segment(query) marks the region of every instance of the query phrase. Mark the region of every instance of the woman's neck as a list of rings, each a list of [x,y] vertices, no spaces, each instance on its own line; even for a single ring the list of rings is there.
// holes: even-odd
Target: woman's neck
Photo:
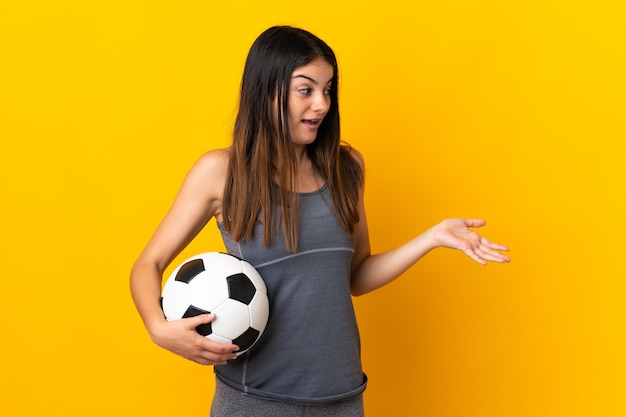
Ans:
[[[297,159],[296,178],[296,192],[311,192],[319,190],[324,182],[322,177],[317,170],[309,157],[306,154]]]

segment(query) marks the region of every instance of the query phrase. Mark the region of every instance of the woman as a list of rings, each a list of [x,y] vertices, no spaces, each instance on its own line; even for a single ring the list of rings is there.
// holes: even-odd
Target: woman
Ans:
[[[154,342],[172,352],[203,365],[215,365],[217,380],[211,416],[281,416],[302,415],[363,416],[362,393],[367,383],[360,364],[360,342],[351,296],[365,294],[395,279],[436,246],[459,249],[479,263],[508,262],[506,247],[490,242],[469,229],[484,225],[482,220],[448,219],[395,249],[381,254],[371,255],[363,198],[364,173],[362,156],[341,141],[337,93],[338,71],[335,54],[323,41],[305,30],[283,26],[270,28],[260,35],[251,47],[243,73],[239,108],[231,148],[211,151],[202,156],[187,174],[175,201],[131,270],[131,289],[136,306]],[[265,279],[271,304],[270,320],[260,343],[237,359],[235,344],[218,344],[199,335],[194,327],[215,320],[215,315],[205,315],[166,323],[159,305],[162,272],[211,219],[215,217],[228,251],[251,262]]]

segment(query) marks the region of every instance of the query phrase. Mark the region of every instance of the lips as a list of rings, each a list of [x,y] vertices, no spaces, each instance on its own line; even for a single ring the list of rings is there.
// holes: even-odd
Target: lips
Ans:
[[[302,122],[304,125],[310,128],[317,128],[319,125],[321,120],[319,119],[303,119]]]

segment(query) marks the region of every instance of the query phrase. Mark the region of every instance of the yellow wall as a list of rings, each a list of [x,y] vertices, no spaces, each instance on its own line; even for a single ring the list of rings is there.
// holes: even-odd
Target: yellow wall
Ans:
[[[436,251],[390,286],[356,300],[363,341],[363,361],[371,381],[365,397],[368,416],[626,416],[624,216],[626,56],[625,8],[620,1],[424,1],[339,3],[333,0],[310,3],[242,1],[29,0],[0,3],[0,173],[2,181],[0,327],[2,333],[0,414],[7,416],[145,416],[206,415],[213,387],[212,370],[182,360],[151,344],[130,301],[127,278],[130,266],[169,205],[188,167],[204,150],[227,145],[243,61],[253,39],[270,24],[290,24],[305,27],[329,42],[338,54],[343,77],[340,92],[344,138],[362,151],[367,160],[367,206],[374,250],[389,249],[447,216],[486,217],[485,235],[512,247],[512,264],[479,267],[459,253]],[[213,223],[181,256],[222,248]]]

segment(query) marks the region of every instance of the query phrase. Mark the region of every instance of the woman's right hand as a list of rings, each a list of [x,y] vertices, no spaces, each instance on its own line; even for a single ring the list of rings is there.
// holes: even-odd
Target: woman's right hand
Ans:
[[[233,352],[239,351],[239,347],[233,344],[224,344],[215,342],[199,334],[195,328],[201,325],[212,322],[216,318],[215,314],[203,314],[197,316],[178,320],[164,321],[151,329],[150,334],[153,341],[158,345],[178,355],[202,365],[222,365],[226,364],[228,360],[236,359],[237,355]]]

